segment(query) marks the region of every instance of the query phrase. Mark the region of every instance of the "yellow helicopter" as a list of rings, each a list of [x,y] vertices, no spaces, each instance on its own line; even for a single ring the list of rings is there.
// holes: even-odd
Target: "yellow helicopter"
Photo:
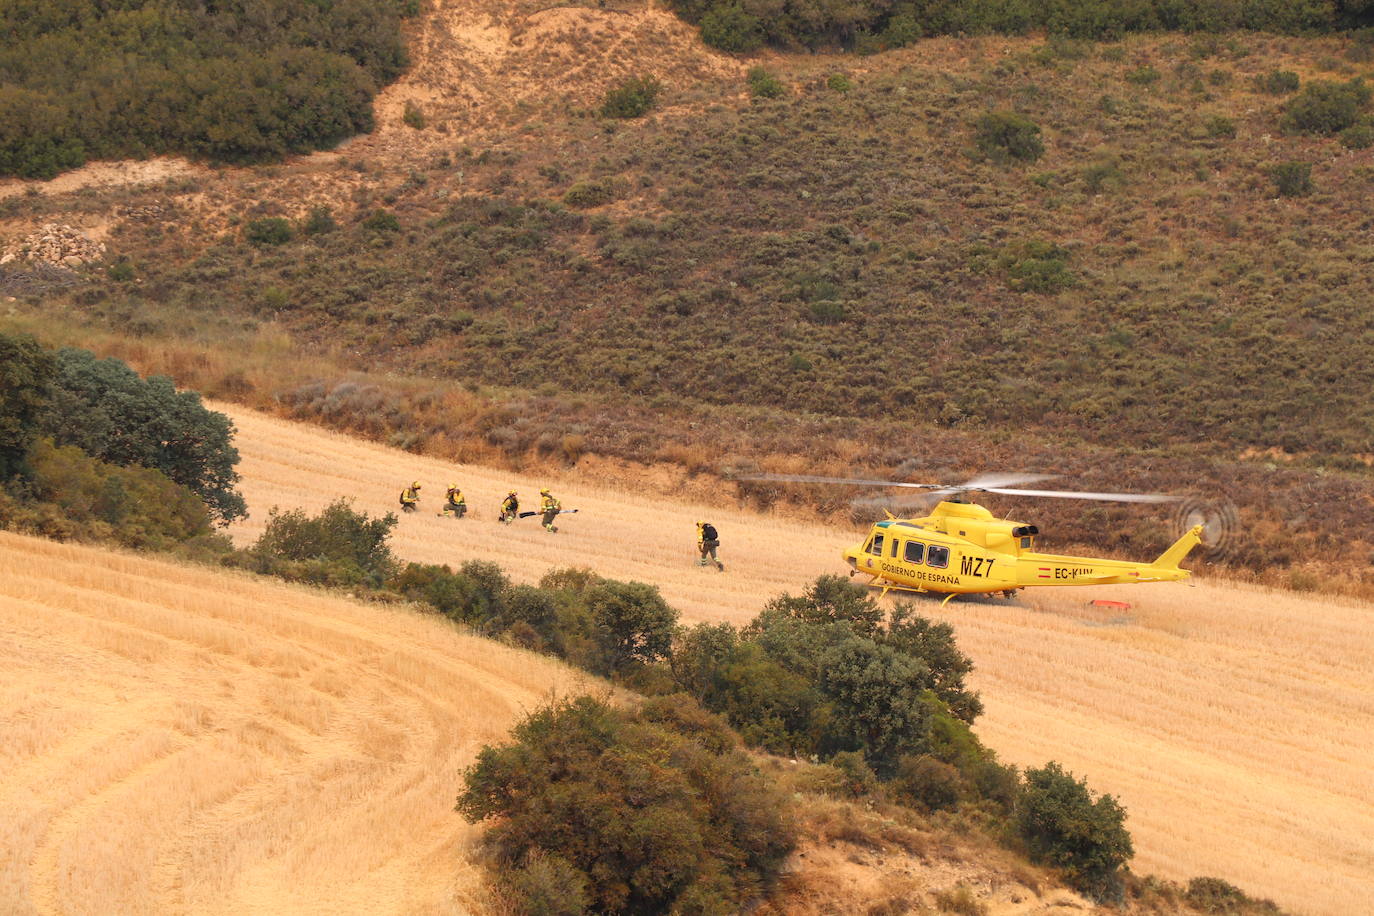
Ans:
[[[1178,565],[1202,540],[1203,524],[1194,525],[1152,563],[1039,553],[1034,550],[1037,526],[995,517],[987,508],[963,499],[970,492],[1023,496],[1147,503],[1171,502],[1179,498],[1165,495],[1012,489],[1007,485],[1047,479],[1045,475],[981,477],[960,485],[929,484],[800,475],[757,475],[742,480],[914,488],[941,498],[929,515],[919,518],[898,518],[886,511],[887,519],[874,523],[866,539],[842,552],[851,574],[870,574],[870,584],[886,592],[944,593],[946,603],[957,594],[1000,593],[1007,598],[1026,587],[1125,584],[1183,580],[1191,574]]]

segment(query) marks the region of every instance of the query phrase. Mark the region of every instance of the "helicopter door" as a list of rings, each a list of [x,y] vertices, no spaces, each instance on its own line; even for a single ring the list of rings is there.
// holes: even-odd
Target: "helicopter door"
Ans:
[[[866,551],[873,555],[881,557],[883,553],[884,537],[882,534],[874,534]]]

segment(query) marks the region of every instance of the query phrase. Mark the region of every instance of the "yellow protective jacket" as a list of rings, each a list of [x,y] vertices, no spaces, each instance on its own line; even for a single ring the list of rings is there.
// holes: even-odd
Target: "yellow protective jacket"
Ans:
[[[561,509],[560,501],[551,495],[544,495],[541,500],[541,512],[557,511]]]
[[[456,506],[465,504],[465,499],[460,488],[450,488],[446,493],[449,504]]]

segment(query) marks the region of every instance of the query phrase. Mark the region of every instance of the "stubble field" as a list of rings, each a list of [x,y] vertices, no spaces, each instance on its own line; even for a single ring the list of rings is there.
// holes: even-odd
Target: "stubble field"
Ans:
[[[1177,879],[1211,873],[1302,913],[1350,914],[1374,899],[1374,777],[1366,763],[1374,728],[1374,617],[1369,606],[1217,582],[1027,591],[1017,603],[922,602],[923,613],[953,622],[961,646],[978,664],[975,679],[988,709],[977,730],[1006,760],[1028,766],[1054,759],[1125,802],[1137,848],[1135,869]],[[421,512],[400,519],[393,546],[404,559],[455,564],[473,558],[497,561],[519,582],[534,582],[552,567],[588,566],[605,575],[655,584],[687,620],[748,621],[773,594],[799,591],[821,573],[842,571],[838,554],[853,533],[740,510],[721,511],[630,489],[604,470],[592,482],[571,471],[564,480],[538,479],[476,467],[460,467],[219,404],[238,424],[246,495],[255,515],[233,531],[242,543],[255,538],[271,505],[317,510],[342,494],[370,513],[394,510],[400,488],[415,478],[424,484]],[[512,487],[532,503],[541,485],[551,485],[566,507],[582,509],[550,536],[531,517],[507,528],[494,520],[500,498]],[[694,566],[694,520],[708,516],[721,531],[725,574]],[[436,516],[447,483],[462,484],[471,513],[463,522]],[[1093,597],[1131,601],[1129,611],[1092,608]],[[1054,550],[1053,531],[1043,545]]]
[[[400,610],[365,605],[273,582],[0,533],[0,859],[0,913],[13,914],[267,913],[462,913],[487,911],[479,870],[470,855],[478,830],[452,811],[463,769],[483,744],[500,740],[518,717],[550,696],[586,689],[587,678],[556,663],[464,635],[443,621]]]

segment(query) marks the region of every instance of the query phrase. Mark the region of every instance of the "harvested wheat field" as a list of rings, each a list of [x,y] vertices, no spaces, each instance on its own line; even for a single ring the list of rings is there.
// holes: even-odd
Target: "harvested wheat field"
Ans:
[[[462,634],[441,620],[402,610],[361,604],[274,582],[0,533],[0,859],[0,913],[80,914],[300,912],[321,913],[433,913],[482,911],[481,876],[466,857],[478,831],[451,810],[463,769],[483,744],[502,739],[517,718],[552,694],[583,690],[587,680],[559,664]]]
[[[978,664],[975,682],[988,706],[979,733],[1007,760],[1028,766],[1054,759],[1125,802],[1137,848],[1135,869],[1181,880],[1201,874],[1221,876],[1300,913],[1365,912],[1374,896],[1374,775],[1367,763],[1374,735],[1374,611],[1368,605],[1204,582],[1026,592],[1020,602],[923,602],[924,613],[954,622],[961,645]],[[819,574],[843,570],[837,554],[853,533],[736,510],[707,509],[605,480],[583,481],[575,470],[556,482],[442,462],[218,404],[235,418],[251,519],[234,530],[241,543],[256,537],[271,505],[317,510],[340,495],[355,497],[357,508],[377,513],[394,510],[399,489],[417,477],[424,485],[421,512],[400,519],[393,546],[407,560],[455,563],[471,558],[499,561],[517,581],[532,582],[554,566],[589,566],[606,575],[655,583],[688,620],[748,620],[772,594],[801,590]],[[561,532],[549,536],[530,518],[506,528],[493,520],[498,502],[511,486],[530,504],[546,482],[576,515],[560,519]],[[721,530],[725,574],[694,567],[694,518],[707,514]],[[471,514],[462,522],[435,516],[448,482],[459,481],[467,495]],[[1105,612],[1088,605],[1097,596],[1131,601],[1132,610]]]

